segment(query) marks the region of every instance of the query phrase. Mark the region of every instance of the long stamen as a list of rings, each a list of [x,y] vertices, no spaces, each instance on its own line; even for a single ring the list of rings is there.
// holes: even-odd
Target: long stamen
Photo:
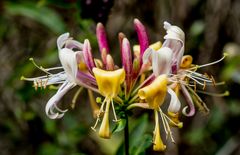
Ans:
[[[40,70],[46,73],[46,74],[50,74],[51,76],[51,73],[46,70],[41,66],[38,66],[35,62],[33,58],[29,58],[29,62],[30,60],[34,66]]]
[[[63,69],[63,67],[53,67],[51,68],[46,68],[48,69],[44,68],[45,71],[58,70]],[[41,66],[41,68],[42,68],[42,67]]]
[[[206,92],[206,91],[197,90],[198,93],[202,93],[203,94],[212,96],[219,97],[229,96],[229,91],[226,91],[222,93],[217,94],[219,93]]]
[[[167,121],[165,116],[161,109],[162,108],[159,108],[160,112],[163,122],[163,125],[165,123],[167,130],[167,134],[166,135],[168,138],[168,134],[169,134],[172,142],[175,143],[175,141],[173,137],[172,132],[169,125],[168,121]]]
[[[118,122],[119,120],[118,121],[117,117],[114,106],[113,101],[114,100],[111,100],[112,110],[113,110],[114,118],[115,120],[112,121]]]
[[[195,69],[198,68],[196,69],[205,67],[216,64],[220,62],[225,59],[225,58],[227,55],[228,54],[224,53],[222,58],[216,61],[202,65],[198,65],[194,67],[190,68],[193,69]]]
[[[76,101],[80,93],[82,92],[83,88],[84,87],[80,87],[76,93],[75,94],[72,100],[71,108],[74,109],[75,107]]]
[[[107,99],[106,97],[104,100],[105,101],[103,101],[98,114],[97,113],[97,118],[95,123],[94,126],[93,126],[90,128],[96,132],[96,125],[97,127],[99,120],[100,122],[100,116],[103,111],[104,106]]]

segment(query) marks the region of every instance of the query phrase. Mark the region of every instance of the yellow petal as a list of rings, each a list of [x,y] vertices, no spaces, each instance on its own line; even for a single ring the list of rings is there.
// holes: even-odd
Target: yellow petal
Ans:
[[[189,68],[191,65],[193,60],[192,56],[188,55],[186,55],[182,57],[181,63],[180,67],[183,68]]]
[[[176,113],[168,112],[168,115],[170,118],[174,123],[170,122],[170,125],[174,127],[175,126],[179,127],[180,128],[184,127],[183,126],[183,123],[179,121],[179,113]]]
[[[125,73],[124,69],[120,69],[113,71],[107,71],[97,68],[93,68],[93,72],[97,82],[98,88],[101,94],[106,97],[108,98],[112,98],[116,97],[120,90],[120,85],[124,82],[125,78]]]
[[[160,75],[149,85],[143,88],[138,91],[138,96],[139,94],[140,99],[145,99],[147,103],[148,103],[150,108],[154,109],[158,109],[162,104],[164,101],[166,95],[167,89],[167,76],[165,75]]]
[[[111,135],[110,133],[109,124],[109,114],[110,100],[107,101],[106,109],[104,113],[104,115],[99,131],[99,136],[102,138],[109,139]]]
[[[158,122],[158,118],[159,120],[157,112],[158,111],[154,110],[155,114],[155,127],[154,131],[153,144],[153,150],[156,151],[164,151],[166,149],[166,145],[163,144],[160,133],[159,121]]]
[[[158,42],[156,42],[150,45],[149,47],[155,50],[155,51],[159,50],[162,46],[162,44],[159,40]],[[133,47],[133,51],[137,53],[140,53],[140,46],[138,45],[134,45]]]
[[[159,41],[150,45],[150,48],[154,49],[156,51],[160,49],[162,45],[163,44]]]

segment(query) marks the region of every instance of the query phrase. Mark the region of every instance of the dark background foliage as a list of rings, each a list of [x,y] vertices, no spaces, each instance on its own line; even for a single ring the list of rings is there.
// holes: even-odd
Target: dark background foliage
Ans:
[[[183,129],[174,129],[174,134],[177,140],[177,144],[170,144],[166,152],[161,153],[175,155],[179,154],[210,155],[214,154],[221,155],[235,155],[240,154],[240,100],[239,96],[240,76],[240,0],[210,0],[206,1],[200,0],[114,0],[28,0],[24,1],[18,0],[1,0],[0,5],[0,74],[0,155],[7,155],[16,154],[20,155],[33,154],[42,155],[51,154],[55,155],[106,154],[122,154],[122,133],[116,133],[111,140],[103,140],[98,138],[96,133],[90,130],[90,126],[94,123],[86,92],[84,90],[78,101],[76,107],[69,110],[61,120],[51,120],[45,115],[44,108],[47,101],[55,91],[47,88],[35,91],[31,83],[20,81],[21,76],[32,76],[43,75],[27,60],[33,56],[35,61],[45,67],[60,66],[56,46],[56,40],[59,35],[65,32],[70,32],[73,37],[82,42],[87,37],[90,41],[95,56],[99,54],[95,34],[95,27],[97,22],[101,22],[106,26],[112,53],[116,59],[119,55],[119,48],[117,34],[122,30],[130,40],[133,46],[137,41],[133,26],[133,19],[138,18],[143,22],[147,29],[151,42],[162,41],[165,34],[163,27],[163,21],[168,21],[173,24],[180,26],[186,34],[186,54],[193,55],[195,64],[202,64],[219,59],[226,51],[229,55],[224,61],[201,71],[214,75],[217,81],[226,81],[226,85],[222,87],[209,89],[213,92],[223,92],[228,89],[231,95],[223,98],[202,96],[210,109],[210,115],[204,116],[199,112],[192,118],[181,117],[184,123]],[[130,142],[132,154],[158,154],[151,151],[151,133],[153,126],[151,112],[135,110],[130,122]],[[69,105],[76,90],[75,88],[64,97],[63,104]]]

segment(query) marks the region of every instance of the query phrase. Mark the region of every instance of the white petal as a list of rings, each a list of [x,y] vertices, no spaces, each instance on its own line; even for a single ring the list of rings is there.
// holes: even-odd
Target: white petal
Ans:
[[[153,72],[155,76],[159,76],[161,74],[169,74],[171,70],[172,51],[170,48],[166,47],[164,47],[160,48],[157,52],[152,52],[152,62]]]
[[[63,117],[64,113],[66,112],[66,110],[62,110],[57,107],[57,105],[63,96],[71,89],[77,84],[73,83],[70,83],[66,81],[59,89],[55,95],[50,99],[46,105],[45,110],[46,113],[49,118],[54,119],[60,118]],[[54,112],[55,111],[57,112]]]
[[[185,38],[185,34],[179,27],[172,25],[167,22],[164,22],[164,27],[167,32],[167,33],[164,37],[164,39],[171,39],[178,40],[184,43]]]
[[[177,96],[174,91],[170,88],[168,88],[168,93],[170,94],[171,98],[171,99],[168,109],[169,112],[175,113],[179,112],[180,108],[181,108],[181,104]]]
[[[69,38],[69,33],[65,33],[61,35],[60,35],[57,40],[57,45],[59,52],[63,47],[63,46],[68,38]]]
[[[83,44],[75,40],[67,40],[66,43],[65,47],[70,49],[77,48],[78,50],[82,50],[83,46]]]
[[[150,58],[153,52],[156,52],[151,48],[147,48],[144,53],[142,58],[143,60],[143,64],[147,64],[149,62],[149,58]]]
[[[64,68],[65,71],[69,81],[74,82],[75,82],[76,77],[78,68],[76,54],[77,53],[69,49],[65,48],[64,48],[59,51],[59,58],[63,68]]]

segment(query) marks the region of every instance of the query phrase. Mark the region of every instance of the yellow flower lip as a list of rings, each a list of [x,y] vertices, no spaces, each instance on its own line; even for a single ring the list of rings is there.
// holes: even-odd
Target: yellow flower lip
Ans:
[[[191,65],[193,60],[192,56],[188,55],[186,55],[182,57],[181,63],[180,67],[183,68],[189,68]]]
[[[111,71],[107,71],[97,68],[93,68],[93,70],[92,70],[96,79],[98,87],[99,90],[102,95],[108,98],[112,98],[116,97],[118,93],[120,90],[120,85],[124,82],[125,78],[125,72],[123,68],[117,70]]]
[[[162,104],[165,98],[167,90],[167,75],[163,74],[163,75],[158,76],[151,84],[143,88],[138,91],[138,96],[139,94],[140,99],[145,99],[147,103],[148,103],[150,108],[154,109],[158,109]]]

